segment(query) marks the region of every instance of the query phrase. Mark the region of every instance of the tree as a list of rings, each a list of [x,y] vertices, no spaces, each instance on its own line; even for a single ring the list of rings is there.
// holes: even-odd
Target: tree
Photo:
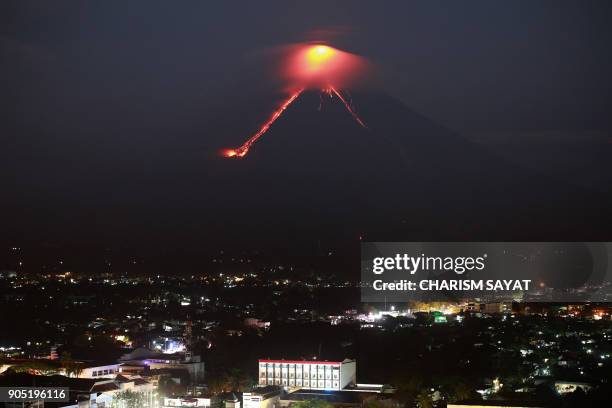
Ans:
[[[471,387],[470,387],[464,382],[459,380],[450,385],[449,396],[449,401],[454,402],[470,399],[474,397],[474,392]]]
[[[145,401],[144,394],[137,392],[133,392],[129,390],[125,390],[114,395],[111,405],[112,408],[138,408],[142,407]]]
[[[249,389],[255,384],[252,378],[241,370],[236,368],[232,368],[224,372],[218,372],[220,373],[210,375],[209,380],[209,390],[214,393],[217,393],[231,391],[236,391],[241,392]]]
[[[241,370],[234,368],[230,369],[226,375],[228,384],[232,390],[240,392],[250,388],[254,385],[253,379]]]
[[[422,390],[417,396],[416,400],[418,408],[433,408],[433,402],[431,397],[427,391],[426,390]]]
[[[374,397],[367,397],[363,402],[363,407],[366,408],[392,408],[396,406],[396,402],[394,400],[390,399],[381,399]]]
[[[17,373],[24,372],[32,374],[49,375],[53,375],[58,374],[59,368],[44,361],[30,361],[9,367]]]
[[[296,402],[291,405],[291,408],[331,408],[332,406],[333,405],[328,402],[323,400],[316,399],[312,399],[314,400],[308,400]]]
[[[73,360],[71,354],[65,351],[61,353],[60,359],[61,365],[63,369],[67,376],[72,377],[70,376],[79,377],[83,370],[83,366],[80,362]]]
[[[407,406],[412,406],[414,403],[420,390],[422,389],[424,381],[418,374],[413,374],[409,377],[404,376],[397,378],[395,382],[397,386],[396,398]]]

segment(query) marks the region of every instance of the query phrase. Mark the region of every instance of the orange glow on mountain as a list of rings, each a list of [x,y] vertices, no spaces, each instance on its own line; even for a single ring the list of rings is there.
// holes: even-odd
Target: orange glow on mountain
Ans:
[[[315,70],[319,69],[332,59],[336,53],[336,50],[328,46],[324,45],[317,45],[309,48],[306,52],[306,59],[311,69]]]
[[[268,120],[262,124],[258,131],[240,146],[234,149],[225,149],[220,153],[226,158],[242,158],[246,156],[254,143],[258,141],[293,102],[307,89],[316,89],[332,98],[337,97],[358,124],[363,128],[367,128],[364,122],[357,114],[351,101],[343,95],[342,88],[352,84],[365,68],[365,63],[363,59],[355,55],[324,44],[298,44],[287,48],[284,55],[282,75],[288,84],[287,89],[291,90],[288,96],[278,108],[273,112]]]
[[[365,69],[365,60],[358,56],[324,44],[302,44],[289,47],[283,60],[282,74],[291,87],[314,88],[320,89],[326,87],[330,84],[340,88],[346,87],[355,81],[358,76],[362,74]]]
[[[292,104],[302,92],[304,90],[300,89],[289,96],[278,109],[274,111],[269,119],[260,127],[259,131],[252,136],[238,148],[234,149],[225,149],[222,153],[225,157],[230,158],[236,157],[239,158],[246,156],[251,146],[261,137],[267,132],[272,125],[282,114],[286,110],[288,106]]]

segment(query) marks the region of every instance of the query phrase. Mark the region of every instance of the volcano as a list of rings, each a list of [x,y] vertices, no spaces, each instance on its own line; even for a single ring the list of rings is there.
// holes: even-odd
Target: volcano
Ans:
[[[222,198],[217,213],[221,228],[234,228],[246,234],[272,233],[286,239],[338,236],[377,240],[594,240],[609,238],[610,218],[607,214],[610,198],[544,176],[510,164],[452,131],[415,112],[387,94],[375,92],[357,92],[352,95],[356,110],[369,127],[363,129],[348,113],[338,97],[321,100],[320,91],[305,91],[268,130],[265,142],[252,146],[253,153],[239,161],[218,159],[212,164],[215,176],[207,180],[207,189]],[[223,142],[217,140],[219,149],[229,141],[239,143],[239,137],[225,134]],[[258,127],[251,118],[252,129]]]
[[[304,89],[302,88],[294,92],[282,103],[280,107],[273,112],[271,116],[260,128],[257,132],[238,148],[234,149],[225,149],[221,154],[228,158],[242,158],[247,155],[252,145],[258,141],[282,115],[291,104],[300,97]],[[338,98],[340,102],[344,105],[347,111],[362,128],[367,128],[364,122],[354,110],[352,103],[347,100],[345,96],[333,86],[329,86],[321,90],[320,96],[321,100],[319,107],[320,111],[323,105],[323,98]]]

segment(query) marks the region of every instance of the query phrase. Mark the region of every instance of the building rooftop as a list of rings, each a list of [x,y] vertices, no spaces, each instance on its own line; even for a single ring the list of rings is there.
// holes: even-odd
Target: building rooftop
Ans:
[[[276,394],[280,394],[282,390],[280,386],[269,385],[267,386],[254,388],[251,392],[251,394],[258,395],[266,396]]]
[[[282,399],[287,400],[300,401],[317,399],[324,400],[331,403],[361,403],[366,397],[381,395],[377,392],[362,392],[344,391],[318,390],[300,389],[300,390],[284,395]]]
[[[111,381],[107,382],[105,382],[100,384],[96,384],[92,389],[93,390],[90,391],[99,393],[117,390],[119,389],[119,387],[115,382]]]
[[[221,401],[240,401],[240,399],[239,395],[241,396],[242,393],[230,392],[224,392],[222,393],[217,395],[217,399]]]
[[[25,373],[15,373],[13,374],[0,376],[0,386],[27,386],[50,387],[60,387],[69,388],[72,393],[72,391],[85,392],[89,392],[98,380],[92,379],[74,378],[58,375],[47,376],[39,375],[32,375]]]
[[[91,361],[79,362],[81,367],[84,368],[100,367],[107,366],[119,365],[122,364],[115,361],[106,360],[108,361]]]
[[[449,403],[448,406],[449,408],[456,407],[497,407],[520,408],[541,408],[547,406],[544,404],[532,401],[508,401],[486,400],[468,400],[455,403]]]
[[[383,384],[362,384],[358,383],[356,384],[349,384],[342,390],[346,391],[367,392],[367,391],[374,392],[380,392],[385,388],[389,388],[390,386]]]
[[[338,361],[316,360],[296,360],[274,359],[259,359],[259,363],[277,363],[300,364],[340,364],[353,362],[356,360],[346,359],[341,361],[337,360]]]

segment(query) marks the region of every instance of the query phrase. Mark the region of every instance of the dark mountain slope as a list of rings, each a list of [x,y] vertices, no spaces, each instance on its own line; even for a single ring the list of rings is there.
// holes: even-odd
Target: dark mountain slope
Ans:
[[[325,98],[319,112],[320,97],[317,92],[307,92],[296,101],[242,160],[227,160],[214,164],[215,170],[240,182],[214,186],[230,202],[222,204],[226,211],[231,207],[242,214],[236,221],[237,228],[257,217],[265,224],[283,224],[287,230],[333,232],[350,235],[365,232],[368,239],[390,240],[395,239],[501,239],[604,239],[609,232],[608,198],[509,164],[445,128],[414,112],[385,94],[363,93],[354,95],[355,106],[369,127],[362,130],[338,100]]]

